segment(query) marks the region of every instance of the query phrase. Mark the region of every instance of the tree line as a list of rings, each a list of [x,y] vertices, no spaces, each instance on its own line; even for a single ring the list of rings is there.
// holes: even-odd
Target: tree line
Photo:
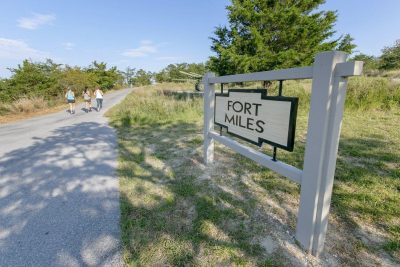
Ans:
[[[45,62],[33,62],[29,60],[25,60],[15,68],[8,69],[13,73],[9,79],[0,79],[0,101],[6,103],[12,102],[22,98],[42,97],[46,100],[50,100],[58,98],[63,98],[66,91],[67,87],[71,87],[75,90],[79,91],[83,91],[85,87],[92,89],[98,86],[105,91],[109,90],[117,86],[122,86],[123,82],[123,77],[119,72],[116,67],[107,68],[107,63],[94,61],[90,66],[83,68],[76,66],[71,66],[58,64],[48,58]]]
[[[364,62],[364,72],[367,74],[374,74],[374,71],[380,70],[381,71],[400,70],[400,39],[395,42],[394,46],[387,46],[383,48],[381,56],[374,56],[361,53],[355,56],[354,55],[354,60],[359,60]]]
[[[205,63],[182,63],[170,64],[158,72],[152,72],[141,69],[130,68],[129,66],[126,70],[121,72],[124,76],[126,84],[136,86],[149,85],[153,83],[174,82],[183,82],[192,80],[191,76],[187,74],[194,73],[199,75],[203,75],[208,69]]]

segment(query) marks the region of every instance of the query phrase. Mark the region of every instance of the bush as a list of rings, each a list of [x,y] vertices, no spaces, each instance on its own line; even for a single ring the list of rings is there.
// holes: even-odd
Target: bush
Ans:
[[[394,45],[390,47],[386,47],[382,50],[382,54],[380,58],[381,63],[379,67],[384,70],[400,69],[400,38],[398,41],[397,39]]]
[[[370,77],[353,77],[349,79],[348,85],[348,89],[346,99],[346,107],[354,109],[368,110],[369,109],[382,109],[387,110],[392,108],[392,107],[400,105],[400,84],[393,82],[386,78]]]
[[[9,104],[5,103],[0,103],[0,116],[5,115],[11,112],[12,108],[13,107]]]

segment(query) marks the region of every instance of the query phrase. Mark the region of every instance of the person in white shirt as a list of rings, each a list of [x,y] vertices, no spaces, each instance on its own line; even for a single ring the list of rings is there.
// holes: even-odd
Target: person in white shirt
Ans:
[[[96,86],[96,89],[94,93],[94,94],[96,98],[97,107],[96,110],[99,111],[100,111],[102,107],[103,97],[103,93],[98,86],[97,88]]]

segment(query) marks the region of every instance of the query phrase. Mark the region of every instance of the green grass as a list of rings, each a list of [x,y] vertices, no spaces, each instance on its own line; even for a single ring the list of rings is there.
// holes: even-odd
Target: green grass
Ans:
[[[230,265],[239,266],[279,266],[296,265],[296,260],[304,260],[301,250],[296,248],[296,256],[278,241],[296,244],[290,236],[294,234],[299,193],[299,186],[239,155],[220,146],[216,148],[216,165],[212,168],[205,168],[202,164],[202,99],[184,99],[163,95],[160,90],[149,87],[132,94],[109,113],[112,124],[118,129],[120,158],[119,169],[121,196],[121,224],[125,263],[129,266],[156,265],[185,266],[189,265],[200,266]],[[400,108],[393,103],[388,106],[371,104],[347,105],[343,122],[331,209],[331,219],[327,237],[331,244],[326,249],[329,255],[337,254],[342,265],[378,264],[367,258],[365,253],[388,259],[392,263],[400,263],[400,150],[400,137],[398,127],[400,123]],[[278,159],[302,169],[308,110],[309,83],[291,82],[286,84],[285,94],[300,96],[300,109],[298,113],[295,149],[293,153],[278,150]],[[264,236],[272,236],[278,245],[271,253],[261,244]],[[271,149],[265,145],[263,151],[270,155]],[[348,99],[357,99],[358,93]]]

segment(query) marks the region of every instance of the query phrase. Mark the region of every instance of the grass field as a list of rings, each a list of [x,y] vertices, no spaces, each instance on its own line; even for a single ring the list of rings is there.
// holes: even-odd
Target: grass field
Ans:
[[[295,266],[306,263],[312,266],[338,265],[363,266],[396,265],[400,263],[400,136],[398,128],[400,124],[400,110],[394,85],[380,98],[375,101],[363,92],[353,92],[361,80],[351,80],[349,86],[349,96],[342,128],[325,252],[319,259],[306,254],[297,246],[294,238],[299,195],[299,186],[220,145],[216,146],[215,165],[205,167],[202,162],[202,98],[183,99],[163,94],[162,90],[175,88],[173,84],[140,88],[126,98],[124,102],[108,112],[111,122],[118,131],[119,145],[119,169],[121,197],[121,223],[124,259],[127,266]],[[308,112],[309,82],[293,82],[286,85],[284,95],[299,95],[300,101],[297,123],[295,150],[291,153],[278,150],[278,159],[302,169]],[[266,146],[261,150],[271,155],[271,147]],[[357,101],[361,96],[364,100],[364,105]]]

